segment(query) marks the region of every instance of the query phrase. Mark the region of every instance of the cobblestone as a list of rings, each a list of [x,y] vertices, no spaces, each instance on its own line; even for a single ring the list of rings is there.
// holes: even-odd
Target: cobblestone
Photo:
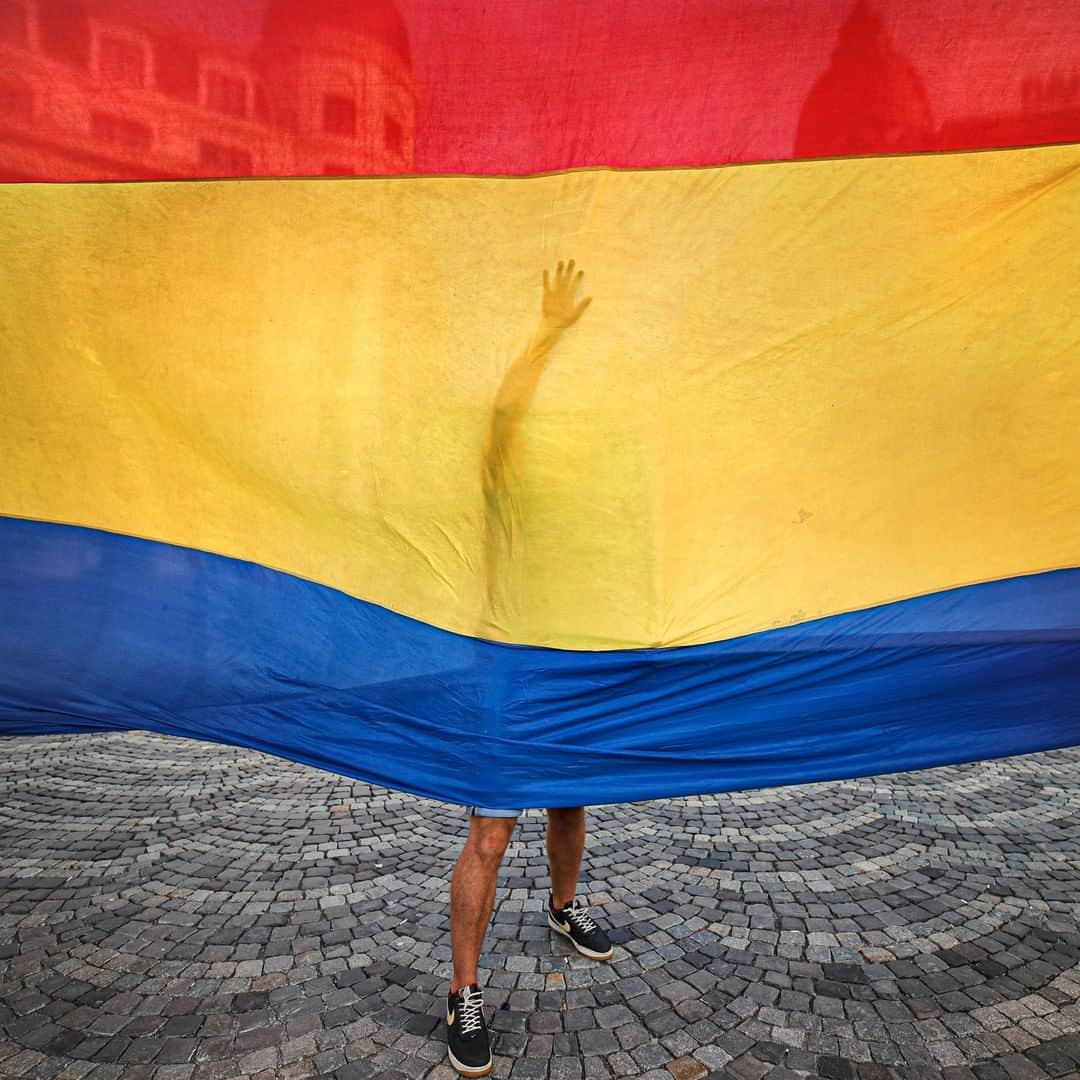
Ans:
[[[582,893],[610,929],[617,949],[611,965],[590,963],[546,929],[542,812],[523,816],[504,865],[481,975],[494,1036],[495,1076],[563,1080],[637,1076],[652,1080],[1039,1080],[1080,1074],[1080,749],[908,774],[737,794],[592,808]],[[0,739],[0,1077],[180,1080],[337,1076],[448,1079],[440,1016],[449,973],[448,880],[467,825],[461,809],[387,791],[247,751],[142,734]]]

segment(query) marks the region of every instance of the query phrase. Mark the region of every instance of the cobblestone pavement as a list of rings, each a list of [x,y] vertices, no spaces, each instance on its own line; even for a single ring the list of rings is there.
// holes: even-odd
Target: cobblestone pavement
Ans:
[[[496,1041],[496,1077],[551,1078],[645,1076],[651,1080],[935,1077],[993,1080],[1080,1076],[1080,749],[882,778],[591,810],[585,893],[614,933],[617,954],[610,965],[587,961],[549,933],[544,920],[543,814],[524,816],[505,863],[482,976]],[[461,809],[389,792],[247,751],[139,734],[8,739],[0,743],[0,1076],[186,1078],[331,1076],[449,1078],[440,1017],[449,969],[447,881],[466,829]]]

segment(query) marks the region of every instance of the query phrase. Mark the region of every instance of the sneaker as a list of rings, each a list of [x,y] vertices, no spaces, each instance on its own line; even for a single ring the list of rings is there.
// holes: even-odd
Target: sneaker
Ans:
[[[451,1066],[461,1075],[467,1077],[477,1077],[484,1076],[491,1072],[492,1064],[488,1031],[484,1017],[480,986],[474,983],[448,995],[447,1006],[448,1053]]]
[[[579,904],[576,900],[560,909],[555,909],[552,905],[552,898],[549,894],[548,909],[548,921],[551,928],[569,938],[578,952],[588,957],[599,960],[609,960],[613,954],[613,947],[605,932],[594,921],[589,914],[586,906]]]

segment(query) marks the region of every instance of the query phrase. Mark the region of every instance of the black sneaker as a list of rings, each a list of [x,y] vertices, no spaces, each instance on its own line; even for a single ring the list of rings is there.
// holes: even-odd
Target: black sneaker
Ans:
[[[587,907],[575,901],[559,910],[552,907],[552,898],[549,894],[548,909],[548,921],[551,928],[569,938],[579,953],[596,960],[609,960],[613,954],[613,947],[605,932],[594,921],[588,913]]]
[[[478,1077],[487,1075],[493,1069],[487,1026],[484,1018],[481,991],[479,985],[474,983],[448,995],[447,1005],[448,1050],[450,1065],[461,1075],[467,1077]]]

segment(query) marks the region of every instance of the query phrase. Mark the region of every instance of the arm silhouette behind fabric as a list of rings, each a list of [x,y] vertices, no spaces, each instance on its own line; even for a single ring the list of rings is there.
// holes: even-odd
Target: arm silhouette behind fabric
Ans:
[[[574,325],[590,304],[591,298],[576,301],[575,295],[584,277],[582,270],[575,273],[574,259],[566,264],[559,262],[552,278],[546,269],[543,274],[543,291],[540,322],[524,350],[513,360],[504,373],[495,396],[490,423],[483,450],[483,486],[485,502],[485,560],[487,616],[497,621],[497,578],[500,537],[508,554],[512,553],[515,533],[521,522],[514,494],[515,463],[519,453],[519,436],[521,425],[532,401],[551,352],[565,330]]]

